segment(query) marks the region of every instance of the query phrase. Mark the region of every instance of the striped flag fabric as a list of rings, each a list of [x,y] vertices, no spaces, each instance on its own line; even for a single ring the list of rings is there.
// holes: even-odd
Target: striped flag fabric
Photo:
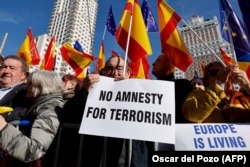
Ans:
[[[55,37],[54,35],[51,39],[46,51],[45,55],[42,61],[42,63],[40,67],[40,69],[44,70],[48,70],[50,71],[54,70],[55,62]]]
[[[235,61],[234,60],[232,56],[231,58],[230,54],[229,56],[227,52],[220,47],[220,52],[223,60],[226,65],[230,65],[234,64]]]
[[[104,40],[102,40],[100,49],[98,58],[97,67],[98,71],[100,71],[103,67],[104,69],[105,63],[105,59],[104,44]]]
[[[142,57],[142,58],[135,62],[130,62],[130,65],[132,73],[132,78],[147,79],[152,79],[150,75],[150,65],[146,56]]]
[[[33,35],[31,29],[32,28],[28,28],[26,37],[25,38],[18,51],[17,56],[23,58],[27,64],[28,65],[38,65],[40,62],[40,58],[37,47],[36,46]]]
[[[94,60],[94,58],[93,56],[88,54],[84,52],[81,52],[72,47],[69,43],[64,43],[60,49],[61,53],[61,54],[63,58],[72,68],[75,71],[76,75],[77,76],[81,74],[82,73],[86,74],[86,72],[84,72],[84,69],[90,65]]]
[[[126,53],[127,51],[129,59],[134,62],[145,56],[153,54],[152,53],[152,51],[148,35],[144,21],[142,15],[140,7],[138,0],[128,0],[126,4],[119,24],[116,31],[115,37],[117,42]],[[128,44],[128,49],[127,46],[127,42]]]
[[[176,67],[185,72],[190,64],[192,63],[192,58],[177,29],[177,25],[182,18],[163,0],[158,0],[158,13],[159,29],[160,33],[161,45],[162,53],[167,56],[168,56],[170,60],[172,65]]]

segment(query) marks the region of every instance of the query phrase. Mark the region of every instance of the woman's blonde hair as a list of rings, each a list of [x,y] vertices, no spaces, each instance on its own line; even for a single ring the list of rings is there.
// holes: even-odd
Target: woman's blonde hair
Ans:
[[[63,93],[64,91],[64,87],[63,82],[59,74],[53,71],[40,70],[36,70],[30,74],[27,81],[28,81],[28,84],[31,84],[34,97],[36,97],[40,95],[45,95],[55,93]]]

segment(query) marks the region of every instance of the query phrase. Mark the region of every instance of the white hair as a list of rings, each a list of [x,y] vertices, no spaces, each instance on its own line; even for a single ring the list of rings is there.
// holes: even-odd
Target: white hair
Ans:
[[[34,97],[36,97],[40,95],[45,95],[53,93],[63,93],[64,91],[64,86],[61,78],[59,74],[53,71],[40,70],[36,70],[29,75],[28,79],[28,83],[31,84]]]

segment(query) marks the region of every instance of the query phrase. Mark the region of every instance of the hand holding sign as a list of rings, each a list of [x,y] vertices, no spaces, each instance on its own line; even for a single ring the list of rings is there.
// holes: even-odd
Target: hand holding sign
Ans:
[[[115,81],[111,78],[100,76],[100,82],[96,83],[93,88],[89,93],[80,130],[80,133],[96,135],[101,136],[105,136],[152,141],[167,143],[174,143],[175,118],[174,83],[172,82],[135,79],[131,79],[119,81]]]

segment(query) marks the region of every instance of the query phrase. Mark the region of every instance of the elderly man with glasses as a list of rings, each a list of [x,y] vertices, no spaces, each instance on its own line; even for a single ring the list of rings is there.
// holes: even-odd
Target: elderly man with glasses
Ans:
[[[131,166],[135,166],[148,167],[148,143],[144,141],[136,140],[132,140],[132,145],[128,139],[97,136],[87,135],[82,135],[83,138],[82,143],[82,150],[79,145],[79,141],[81,141],[80,136],[78,132],[79,128],[73,129],[64,129],[60,138],[61,142],[59,152],[59,165],[66,166],[78,166],[80,159],[82,166],[100,167],[102,165],[109,167],[124,166],[128,166],[131,162]],[[94,72],[89,74],[83,81],[83,88],[71,99],[65,104],[63,109],[61,117],[62,123],[68,123],[81,124],[82,117],[88,94],[88,92],[93,88],[93,84],[100,81],[100,76],[104,76],[113,78],[116,80],[129,79],[131,76],[131,70],[128,63],[124,58],[118,55],[116,55],[111,57],[107,60],[104,68],[99,72]],[[79,146],[80,150],[81,153],[79,153]]]

